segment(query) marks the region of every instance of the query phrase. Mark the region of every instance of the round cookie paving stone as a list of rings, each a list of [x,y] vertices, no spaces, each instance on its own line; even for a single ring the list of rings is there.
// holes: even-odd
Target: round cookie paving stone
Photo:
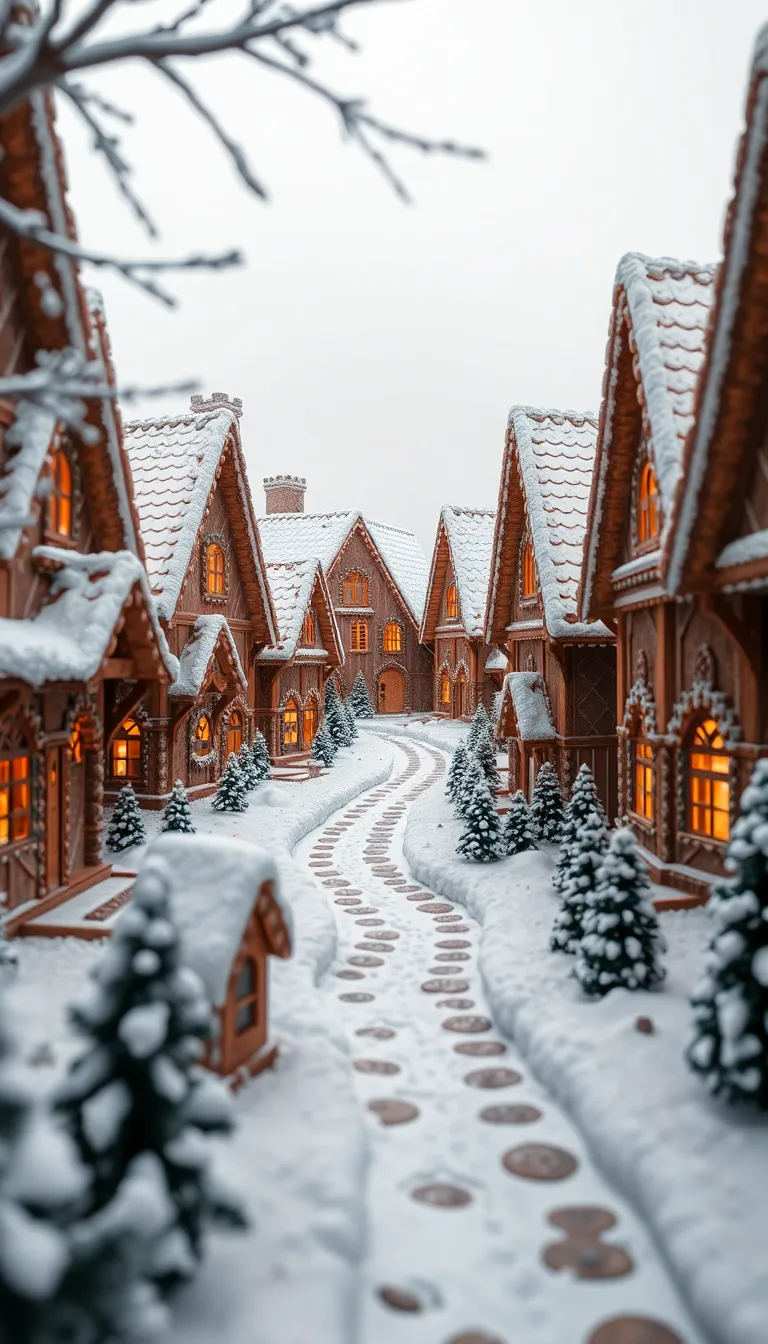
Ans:
[[[339,897],[341,898],[336,898],[334,902],[336,905],[350,907],[359,906],[361,903],[359,898],[345,897]]]
[[[419,1202],[442,1208],[457,1208],[464,1207],[472,1201],[472,1196],[469,1191],[447,1183],[431,1183],[417,1188],[411,1192],[411,1197]]]
[[[474,1001],[468,998],[451,998],[439,1001],[436,1005],[439,1009],[445,1008],[449,1008],[462,1011],[468,1010],[474,1007]]]
[[[357,916],[362,915],[373,915],[378,913],[378,907],[373,907],[360,905],[356,905],[356,908],[348,909],[344,911],[345,914]]]
[[[383,925],[385,921],[379,918],[363,918],[356,921],[359,926],[371,927]]]
[[[336,977],[348,980],[357,980],[365,978],[362,972],[348,969],[343,969],[335,972]]]
[[[413,1313],[419,1313],[422,1309],[421,1301],[412,1293],[393,1286],[386,1285],[378,1289],[378,1298],[386,1305],[395,1310]]]
[[[393,940],[399,939],[400,935],[398,932],[390,930],[381,930],[374,936],[376,939]]]
[[[452,961],[459,962],[467,961],[471,959],[468,953],[464,952],[455,951],[453,952],[440,952],[435,954],[435,960],[439,962],[441,961],[446,962]]]
[[[428,968],[428,973],[432,976],[461,976],[463,969],[465,973],[467,969],[456,965],[439,965]]]
[[[454,913],[435,916],[435,923],[439,924],[455,922],[462,919],[462,915],[455,912]]]
[[[353,1066],[359,1073],[391,1076],[400,1072],[400,1066],[393,1062],[385,1060],[363,1058],[353,1060]]]
[[[492,1337],[480,1331],[471,1330],[452,1337],[446,1344],[503,1344],[503,1341],[496,1337]]]
[[[532,1180],[561,1180],[573,1174],[579,1166],[576,1158],[565,1150],[552,1145],[530,1143],[509,1150],[503,1155],[502,1164],[510,1173]]]
[[[394,950],[390,944],[371,941],[366,941],[355,944],[355,947],[363,951],[380,952],[390,953]]]
[[[409,1122],[418,1117],[419,1113],[418,1108],[409,1102],[393,1099],[382,1099],[368,1102],[368,1109],[377,1114],[382,1125],[391,1126]]]
[[[335,888],[347,888],[351,885],[349,881],[345,879],[335,878],[323,878],[323,885]]]
[[[440,949],[465,949],[471,947],[471,943],[467,939],[452,938],[442,940],[437,942],[436,947]]]
[[[467,1085],[484,1089],[497,1088],[515,1085],[522,1081],[522,1075],[515,1070],[501,1067],[492,1067],[473,1071],[466,1075],[463,1080]]]
[[[375,997],[374,994],[366,992],[350,992],[341,994],[338,996],[341,1001],[351,1003],[367,1003],[373,1001]]]
[[[447,903],[431,901],[419,905],[417,908],[421,911],[434,914],[446,913],[452,911],[453,907]]]
[[[447,1018],[442,1024],[443,1029],[450,1031],[464,1033],[478,1033],[490,1030],[493,1024],[489,1018],[477,1015]]]
[[[346,894],[349,896],[362,896],[362,890],[360,889],[349,888]]]
[[[378,967],[384,965],[383,959],[379,956],[365,955],[356,955],[348,958],[349,964],[354,966],[367,967]]]
[[[416,893],[407,895],[406,899],[410,902],[424,901],[422,900],[429,895],[425,892],[418,892]]]
[[[669,1327],[658,1321],[650,1318],[624,1316],[612,1318],[602,1323],[589,1337],[587,1344],[683,1344],[682,1337]]]
[[[468,982],[460,979],[454,979],[443,977],[439,977],[424,982],[421,987],[423,992],[430,993],[461,993],[469,988]],[[454,1006],[453,1000],[446,1006]]]
[[[541,1253],[545,1262],[552,1270],[572,1269],[578,1278],[589,1279],[616,1278],[631,1273],[634,1267],[633,1260],[624,1248],[602,1240],[602,1234],[615,1226],[616,1218],[609,1210],[594,1206],[572,1206],[552,1211],[548,1216],[548,1222],[566,1233],[564,1240],[547,1245]]]
[[[525,1124],[532,1123],[542,1118],[542,1112],[535,1106],[524,1104],[501,1104],[487,1107],[480,1111],[479,1117],[486,1122],[501,1124]]]
[[[508,1048],[503,1042],[483,1040],[481,1041],[464,1041],[456,1043],[453,1048],[456,1053],[469,1056],[493,1056],[505,1054]]]
[[[371,1026],[369,1027],[363,1027],[356,1029],[355,1034],[359,1036],[381,1040],[391,1039],[395,1037],[397,1033],[394,1029],[382,1026]]]

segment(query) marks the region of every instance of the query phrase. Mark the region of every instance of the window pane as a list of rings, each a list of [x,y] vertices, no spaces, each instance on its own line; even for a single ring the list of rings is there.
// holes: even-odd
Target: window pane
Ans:
[[[236,984],[236,995],[238,999],[245,998],[255,992],[256,988],[256,976],[254,962],[249,958],[243,962],[238,974]]]
[[[235,1022],[235,1027],[237,1034],[241,1034],[256,1024],[255,1003],[252,1001],[241,1004],[237,1010]]]

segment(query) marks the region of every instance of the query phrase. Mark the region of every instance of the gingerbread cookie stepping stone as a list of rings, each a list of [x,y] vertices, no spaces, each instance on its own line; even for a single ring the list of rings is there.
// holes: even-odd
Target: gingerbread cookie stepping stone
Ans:
[[[435,961],[449,961],[460,962],[467,961],[471,959],[468,953],[464,952],[440,952],[435,954]]]
[[[378,1297],[384,1304],[394,1310],[412,1313],[419,1313],[422,1309],[421,1301],[412,1292],[388,1285],[378,1289]]]
[[[384,965],[384,961],[380,956],[367,955],[355,955],[348,958],[349,964],[353,966],[373,968]]]
[[[458,1042],[453,1048],[456,1053],[468,1056],[496,1056],[506,1053],[507,1047],[503,1042],[482,1040],[483,1041],[466,1041]]]
[[[471,947],[471,944],[468,940],[456,938],[451,938],[438,941],[435,946],[440,949],[465,949]]]
[[[350,907],[359,906],[361,903],[359,898],[351,897],[340,897],[335,899],[334,904],[341,906]]]
[[[455,979],[444,977],[440,977],[423,982],[421,988],[424,993],[461,993],[469,988],[468,982],[460,979]],[[448,1006],[453,1006],[453,1002],[449,1002]]]
[[[469,1086],[486,1089],[492,1089],[516,1085],[522,1081],[522,1075],[514,1069],[499,1067],[491,1067],[472,1071],[466,1075],[463,1081]]]
[[[341,994],[338,996],[341,1001],[351,1003],[365,1003],[372,1002],[375,998],[374,994],[365,992],[350,992]]]
[[[385,1060],[363,1058],[353,1060],[353,1066],[357,1072],[368,1074],[372,1074],[384,1076],[391,1076],[400,1073],[400,1066],[393,1062]]]
[[[348,980],[357,980],[365,978],[362,972],[354,970],[343,969],[335,972],[336,977]]]
[[[373,907],[360,905],[356,905],[356,908],[344,910],[344,914],[357,916],[362,915],[373,915],[378,913],[378,907]],[[348,901],[347,904],[351,904]]]
[[[393,940],[397,940],[400,936],[399,932],[391,930],[383,930],[374,935],[378,939]]]
[[[381,1040],[393,1039],[397,1034],[395,1030],[384,1026],[372,1026],[356,1029],[355,1035],[363,1037]]]
[[[447,903],[431,901],[421,904],[417,907],[420,911],[433,914],[437,914],[446,913],[452,911],[453,907]]]
[[[383,925],[386,922],[382,919],[376,918],[363,918],[356,921],[359,926],[371,927]]]
[[[444,1008],[448,1008],[460,1011],[465,1011],[474,1007],[474,1001],[468,998],[449,998],[438,1002],[436,1006],[440,1009]]]
[[[542,1118],[542,1113],[537,1107],[526,1104],[502,1104],[487,1107],[480,1111],[479,1115],[481,1119],[487,1122],[499,1124],[525,1124],[532,1123]]]
[[[368,1109],[377,1114],[382,1125],[391,1126],[410,1122],[419,1116],[419,1109],[414,1105],[404,1101],[393,1099],[372,1100],[368,1105]]]
[[[440,1208],[462,1208],[472,1202],[472,1196],[469,1191],[448,1183],[437,1183],[426,1184],[411,1191],[411,1197],[416,1201]]]
[[[347,896],[353,896],[358,897],[362,895],[361,889],[350,888],[346,891]]]
[[[385,942],[384,943],[369,941],[365,941],[354,945],[359,949],[363,951],[382,952],[390,953],[394,950],[390,944]]]
[[[553,1270],[572,1269],[577,1277],[592,1279],[621,1277],[631,1272],[634,1267],[633,1260],[625,1249],[602,1241],[602,1234],[616,1225],[616,1219],[610,1211],[594,1206],[573,1206],[552,1211],[548,1216],[548,1222],[566,1233],[565,1240],[546,1246],[542,1253],[545,1263]]]
[[[495,1336],[490,1336],[480,1331],[472,1330],[458,1335],[454,1336],[445,1344],[504,1344],[504,1342]]]
[[[435,924],[453,923],[462,919],[462,916],[457,913],[452,913],[450,914],[446,914],[435,916]],[[449,930],[452,932],[455,930]]]
[[[447,1018],[442,1024],[443,1029],[454,1032],[474,1034],[491,1030],[493,1024],[487,1017],[476,1015]]]
[[[432,976],[461,976],[463,967],[455,965],[439,965],[428,968],[428,973]]]
[[[548,1181],[565,1179],[576,1171],[578,1163],[575,1157],[567,1151],[552,1145],[530,1143],[508,1150],[502,1158],[502,1163],[506,1170],[513,1174],[527,1179]]]
[[[614,1317],[602,1323],[589,1337],[587,1344],[684,1344],[681,1336],[665,1324],[651,1318],[628,1316]]]

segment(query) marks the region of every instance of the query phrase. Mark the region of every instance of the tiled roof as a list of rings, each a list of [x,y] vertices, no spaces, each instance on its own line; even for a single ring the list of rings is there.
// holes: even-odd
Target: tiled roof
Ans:
[[[547,628],[551,636],[571,638],[581,633],[594,637],[610,634],[602,622],[584,623],[576,621],[577,599],[598,426],[597,418],[570,411],[563,412],[516,406],[510,410],[509,425],[513,430],[544,609]]]
[[[301,633],[302,625],[321,564],[317,558],[303,560],[267,563],[267,576],[277,617],[279,638],[276,645],[262,650],[258,661],[281,661],[293,657]]]
[[[462,623],[468,636],[479,637],[483,635],[496,514],[494,510],[445,506],[441,512],[448,539],[459,596]]]

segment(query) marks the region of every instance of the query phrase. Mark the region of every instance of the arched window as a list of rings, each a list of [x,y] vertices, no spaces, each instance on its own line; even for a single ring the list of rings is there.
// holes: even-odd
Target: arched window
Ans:
[[[248,957],[242,964],[238,972],[235,985],[235,1030],[238,1035],[256,1026],[259,1018],[259,981],[258,966],[252,958]]]
[[[730,791],[729,774],[729,758],[716,722],[710,718],[696,726],[688,752],[689,822],[692,833],[727,842],[729,836]]]
[[[350,648],[352,652],[364,652],[368,651],[368,624],[364,621],[352,621],[350,629]]]
[[[298,746],[299,707],[295,699],[291,697],[286,704],[283,713],[283,741],[284,747]]]
[[[69,743],[70,761],[74,764],[80,764],[84,761],[85,739],[85,727],[82,719],[78,718],[73,727]]]
[[[225,565],[223,549],[216,543],[211,541],[206,548],[206,589],[208,594],[216,596],[224,596],[225,586]]]
[[[451,701],[451,684],[447,673],[442,673],[440,683],[440,700],[442,705],[450,705]]]
[[[31,826],[31,756],[25,751],[12,747],[5,749],[0,744],[0,848],[30,836]]]
[[[112,744],[111,755],[111,765],[113,777],[131,780],[139,778],[141,774],[141,730],[139,725],[133,718],[128,718],[122,723]]]
[[[652,820],[654,813],[654,782],[653,751],[650,742],[638,739],[633,742],[633,809],[636,814],[648,820]]]
[[[228,721],[226,734],[227,748],[227,755],[238,752],[243,742],[243,718],[242,714],[238,709],[234,709],[231,713]]]
[[[347,607],[358,606],[367,607],[369,598],[367,577],[358,572],[351,572],[344,578],[344,590],[343,605]]]
[[[385,625],[383,633],[383,650],[390,653],[401,652],[403,647],[403,633],[402,628],[398,622],[390,621]]]
[[[309,700],[305,706],[303,713],[303,744],[305,749],[309,748],[314,740],[317,731],[318,723],[318,713],[317,702],[314,700]]]
[[[210,752],[212,744],[212,730],[210,720],[206,714],[201,714],[195,726],[193,744],[193,750],[196,755],[206,755]]]
[[[316,626],[315,617],[312,611],[308,610],[303,621],[300,639],[301,645],[310,647],[314,646],[316,638]]]
[[[522,597],[527,598],[535,597],[537,591],[534,553],[532,543],[529,538],[524,545],[522,561]]]
[[[63,449],[58,449],[53,455],[50,468],[50,479],[51,487],[48,499],[48,510],[47,527],[50,532],[70,538],[73,533],[73,510],[72,471],[67,455]]]
[[[660,528],[658,486],[656,476],[651,462],[646,459],[640,473],[638,488],[637,513],[637,535],[639,544],[645,544],[658,537]]]
[[[451,583],[448,588],[448,592],[445,595],[445,613],[449,621],[458,621],[459,617],[459,593],[455,583]]]

